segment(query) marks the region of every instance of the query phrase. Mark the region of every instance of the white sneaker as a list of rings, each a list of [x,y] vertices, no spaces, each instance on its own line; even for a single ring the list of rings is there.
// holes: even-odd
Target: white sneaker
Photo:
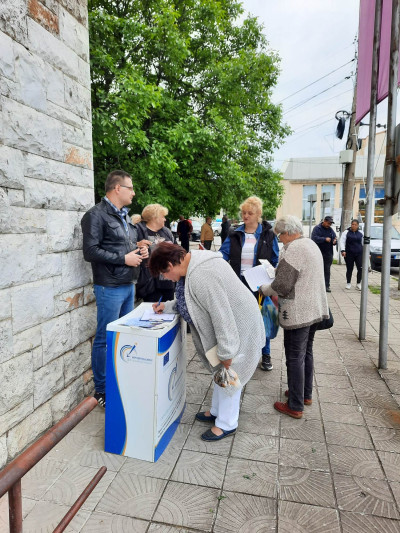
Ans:
[[[351,284],[349,283],[346,284],[346,289],[351,289]]]
[[[357,283],[356,286],[357,289],[361,291],[361,283]]]

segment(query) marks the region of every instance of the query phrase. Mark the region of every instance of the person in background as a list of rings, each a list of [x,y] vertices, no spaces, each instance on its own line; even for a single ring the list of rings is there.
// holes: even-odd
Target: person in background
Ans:
[[[356,288],[361,291],[362,269],[363,239],[363,233],[359,228],[359,223],[357,219],[353,219],[349,228],[343,232],[340,239],[341,255],[345,258],[346,266],[346,289],[351,289],[351,280],[354,267],[356,263],[357,271],[357,275]]]
[[[201,233],[200,240],[205,249],[210,250],[214,237],[214,233],[211,225],[212,221],[212,217],[206,217],[206,222],[202,225],[201,229]]]
[[[113,170],[107,177],[105,184],[105,197],[85,214],[81,221],[83,236],[83,253],[85,260],[91,263],[93,274],[94,288],[97,310],[97,327],[92,350],[92,366],[95,389],[95,396],[100,406],[105,407],[106,403],[105,385],[106,377],[106,330],[107,324],[123,316],[134,309],[135,284],[139,276],[140,267],[142,260],[148,257],[147,242],[138,242],[136,226],[132,224],[126,206],[130,205],[135,194],[133,188],[131,176],[123,170]]]
[[[313,342],[317,324],[330,316],[325,289],[325,284],[323,260],[316,244],[311,240],[303,237],[303,230],[301,222],[297,217],[288,215],[279,219],[274,226],[274,232],[280,236],[280,241],[284,246],[281,251],[279,263],[276,269],[275,278],[270,285],[261,285],[260,290],[264,295],[269,296],[277,294],[279,303],[279,322],[284,331],[284,343],[287,371],[288,389],[284,394],[289,398],[286,403],[274,402],[274,408],[280,412],[295,418],[302,418],[304,405],[312,405],[313,365]]]
[[[143,222],[137,223],[138,240],[146,240],[150,242],[148,251],[150,256],[156,244],[166,241],[174,244],[175,240],[170,229],[165,226],[166,215],[168,214],[168,209],[159,204],[149,204],[143,210],[141,216]],[[137,295],[142,298],[146,302],[153,302],[158,301],[161,296],[163,300],[170,300],[174,298],[175,283],[166,279],[161,276],[155,279],[151,275],[148,268],[148,260],[144,260],[142,264],[139,278],[137,284]]]
[[[333,248],[337,242],[336,234],[331,227],[334,221],[331,216],[325,216],[324,220],[313,229],[311,239],[316,243],[320,250],[323,257],[325,282],[326,292],[331,292],[330,285],[330,272],[333,259]]]
[[[176,283],[176,300],[153,304],[154,312],[179,312],[183,319],[190,324],[194,345],[205,366],[212,372],[217,370],[221,364],[226,368],[232,367],[237,373],[243,387],[252,376],[257,366],[260,351],[265,341],[265,333],[263,321],[256,300],[218,253],[208,251],[192,250],[189,254],[181,247],[168,242],[162,242],[155,247],[150,256],[149,268],[153,276],[161,274],[166,278]],[[214,425],[200,436],[203,441],[217,441],[234,434],[238,424],[241,390],[241,386],[232,393],[214,383],[211,410],[197,413],[196,419],[205,422],[210,422]],[[220,364],[212,368],[205,354],[215,347]]]
[[[225,241],[228,235],[229,231],[229,229],[231,225],[226,215],[225,214],[222,218],[221,229],[221,236],[220,234],[221,240],[221,245]]]
[[[253,196],[246,199],[240,206],[242,217],[244,224],[240,226],[235,230],[231,229],[228,236],[219,250],[222,254],[225,260],[229,262],[234,271],[244,284],[248,287],[243,274],[247,269],[260,264],[259,259],[267,259],[275,268],[278,263],[279,257],[279,250],[277,238],[272,230],[272,226],[266,221],[261,222],[262,208],[263,204],[260,198]],[[270,352],[270,339],[266,337],[266,341],[261,353],[262,357],[261,370],[269,371],[273,369]],[[258,293],[253,293],[256,298],[258,298]]]
[[[190,234],[193,230],[191,222],[186,219],[183,215],[179,215],[179,221],[177,227],[177,233],[182,247],[187,251],[189,251],[189,242]]]

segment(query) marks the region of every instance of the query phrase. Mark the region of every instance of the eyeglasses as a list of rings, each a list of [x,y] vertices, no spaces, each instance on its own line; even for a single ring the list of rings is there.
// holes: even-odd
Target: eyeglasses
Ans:
[[[120,187],[126,188],[131,190],[132,192],[134,191],[133,186],[129,186],[121,185],[120,183]]]

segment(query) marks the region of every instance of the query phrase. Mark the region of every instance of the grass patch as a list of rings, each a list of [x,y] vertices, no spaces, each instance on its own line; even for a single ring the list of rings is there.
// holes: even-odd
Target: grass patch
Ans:
[[[381,294],[381,288],[380,286],[370,285],[369,286],[369,290],[374,294]]]
[[[337,259],[333,259],[333,264],[338,264],[338,260]]]

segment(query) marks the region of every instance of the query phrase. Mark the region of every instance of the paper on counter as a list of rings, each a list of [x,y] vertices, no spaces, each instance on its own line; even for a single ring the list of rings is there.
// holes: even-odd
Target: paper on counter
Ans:
[[[261,285],[266,284],[271,284],[273,280],[268,274],[265,269],[264,265],[259,265],[249,269],[243,272],[243,275],[247,282],[250,288],[255,293]]]
[[[154,313],[151,309],[147,309],[144,313],[141,318],[142,321],[154,321],[158,322],[162,321],[165,322],[174,320],[174,319],[176,315],[173,313],[160,313],[162,314]]]

